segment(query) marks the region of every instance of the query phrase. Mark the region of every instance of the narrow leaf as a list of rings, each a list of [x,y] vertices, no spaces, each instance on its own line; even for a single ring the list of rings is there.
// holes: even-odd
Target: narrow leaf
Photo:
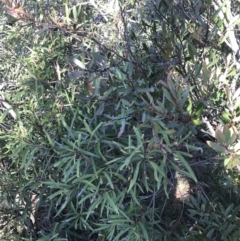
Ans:
[[[130,182],[129,188],[128,189],[128,193],[130,191],[135,184],[139,173],[139,167],[141,162],[138,162],[135,170],[134,175]]]

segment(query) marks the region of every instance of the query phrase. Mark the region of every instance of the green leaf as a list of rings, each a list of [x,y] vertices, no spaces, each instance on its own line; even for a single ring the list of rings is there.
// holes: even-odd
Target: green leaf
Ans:
[[[224,215],[227,217],[232,210],[233,210],[234,206],[232,203],[231,205],[229,205],[225,211]]]
[[[57,217],[66,207],[70,200],[70,198],[71,197],[67,196],[66,195],[65,200],[63,203],[61,201],[62,204],[57,212],[54,217]]]
[[[69,18],[70,12],[70,11],[67,4],[65,2],[65,17],[68,18]]]
[[[104,198],[102,197],[104,196],[92,195],[91,202],[92,204],[90,206],[89,208],[88,206],[86,218],[87,220],[90,216],[90,215],[94,213],[94,210],[98,208],[102,203]]]
[[[223,110],[222,115],[226,120],[231,120],[230,115],[230,114],[225,111],[224,112]]]
[[[192,102],[190,98],[188,98],[188,102],[187,109],[186,109],[189,115],[193,114],[192,113]]]
[[[203,61],[202,66],[203,77],[204,85],[206,85],[207,86],[209,82],[210,76],[210,72],[208,68],[206,63],[204,62]]]
[[[91,136],[92,134],[92,130],[91,130],[89,125],[87,123],[85,118],[83,122],[83,123],[87,131]]]
[[[133,178],[131,179],[129,187],[127,192],[129,193],[129,192],[136,183],[138,175],[139,175],[139,167],[141,163],[140,160],[137,164],[136,168],[134,172]]]
[[[146,94],[149,100],[150,100],[150,104],[154,104],[154,102],[153,98],[148,91],[147,93],[146,91]],[[144,98],[142,96],[142,98],[144,102]]]
[[[170,94],[167,89],[163,88],[163,90],[164,94],[168,101],[172,103],[174,107],[176,104],[174,100],[173,100]]]
[[[105,107],[105,102],[103,102],[99,107],[97,110],[95,115],[98,116],[102,115],[104,111]]]
[[[108,61],[107,57],[96,52],[90,52],[92,57],[94,61],[96,61],[101,68],[104,69],[108,67]],[[118,72],[121,78],[119,78],[123,80],[122,77],[123,75],[121,71],[117,68],[117,74]]]
[[[43,129],[44,132],[48,140],[50,145],[53,146],[54,146],[54,141],[53,140],[45,129]]]
[[[150,233],[146,230],[145,226],[147,225],[145,225],[141,222],[139,222],[139,225],[143,234],[144,239],[146,240],[150,240],[148,233]]]
[[[133,227],[130,226],[125,228],[124,228],[119,232],[118,233],[114,238],[113,241],[117,241],[122,240],[120,238],[124,236],[128,237],[127,236],[128,231]],[[119,222],[118,223],[119,225]]]
[[[187,170],[189,174],[188,176],[194,180],[196,183],[197,181],[197,179],[192,169],[188,163],[182,155],[177,151],[175,154],[175,155]]]
[[[136,189],[136,185],[135,187],[134,185],[132,190],[129,191],[131,192],[129,192],[133,200],[134,204],[138,204],[136,205],[141,206],[139,202],[139,200],[137,196],[135,195],[137,194]]]
[[[153,92],[154,92],[154,88],[152,87],[150,88],[136,88],[136,90],[135,91],[139,93]]]
[[[225,136],[223,134],[220,130],[216,130],[215,135],[215,139],[216,137],[217,141],[220,145],[224,145],[226,142]]]
[[[137,139],[137,146],[141,146],[141,150],[143,154],[144,151],[144,148],[141,136],[142,133],[141,133],[140,129],[134,126],[133,129]]]
[[[118,133],[118,136],[116,137],[120,138],[122,135],[125,129],[126,121],[125,117],[124,119],[122,119],[121,123],[121,127]]]
[[[169,183],[169,182],[168,178],[164,178],[163,181],[163,185],[165,194],[168,199],[169,197],[168,189]]]
[[[103,173],[106,178],[108,182],[107,185],[108,183],[113,190],[114,188],[114,184],[113,186],[112,180],[109,175],[105,172],[103,172]]]
[[[202,124],[202,120],[201,120],[198,118],[193,117],[191,120],[194,125],[201,125]]]
[[[234,128],[229,126],[230,125],[225,124],[227,125],[224,125],[223,132],[224,138],[225,136],[226,144],[228,145],[232,145],[235,141],[237,137],[237,133],[236,135],[237,130],[234,130]]]
[[[117,78],[121,81],[126,81],[126,76],[123,72],[122,74],[122,71],[117,68],[116,71]]]
[[[142,146],[138,146],[140,147],[135,148],[131,154],[130,153],[130,157],[129,155],[124,162],[120,167],[119,170],[121,170],[125,167],[129,165],[130,162],[136,154],[137,153],[139,152],[139,148]]]
[[[90,140],[92,140],[92,138],[94,135],[97,139],[98,142],[99,138],[97,134],[99,133],[96,134],[96,133],[101,126],[102,128],[103,122],[101,122],[95,127],[96,128],[92,131]]]
[[[223,42],[225,42],[228,37],[228,32],[226,32],[226,34],[221,37],[218,42],[219,47]]]
[[[227,157],[229,158],[225,158],[224,161],[224,165],[225,167],[229,166],[230,162],[232,159],[231,157]]]
[[[103,160],[106,162],[107,162],[107,160],[103,154],[101,150],[101,143],[99,140],[96,145],[95,151],[96,149],[96,154],[100,156],[102,159]]]
[[[226,148],[218,144],[211,141],[207,141],[206,143],[212,148],[216,151],[221,153],[225,153],[228,151],[225,149]]]
[[[119,210],[117,206],[113,200],[109,195],[108,193],[104,193],[106,194],[103,196],[107,197],[107,199],[109,203],[109,204],[117,214],[119,214]]]
[[[196,50],[195,49],[193,45],[189,43],[188,46],[188,51],[190,56],[193,61],[194,59]]]
[[[73,6],[72,11],[73,17],[75,22],[77,23],[78,21],[79,16],[81,12],[81,4],[80,6],[76,7],[78,6]]]
[[[155,170],[164,177],[166,178],[166,174],[163,169],[162,164],[160,166],[155,163],[156,162],[150,161],[149,162],[152,167],[154,171]],[[157,177],[156,182],[158,179]],[[164,163],[164,162],[165,161],[161,162]]]

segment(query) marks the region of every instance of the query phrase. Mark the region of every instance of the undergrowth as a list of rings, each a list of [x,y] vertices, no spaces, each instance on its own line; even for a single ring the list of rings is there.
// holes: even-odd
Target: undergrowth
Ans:
[[[127,241],[144,240],[158,241],[165,240],[239,240],[239,131],[239,96],[238,81],[234,90],[232,83],[237,73],[234,64],[235,59],[224,35],[229,22],[222,19],[222,14],[235,13],[237,6],[228,9],[227,0],[221,7],[208,2],[188,0],[185,4],[162,1],[112,1],[108,2],[60,1],[55,2],[43,1],[25,3],[21,1],[2,1],[1,5],[0,72],[1,80],[0,155],[1,240],[57,240]]]

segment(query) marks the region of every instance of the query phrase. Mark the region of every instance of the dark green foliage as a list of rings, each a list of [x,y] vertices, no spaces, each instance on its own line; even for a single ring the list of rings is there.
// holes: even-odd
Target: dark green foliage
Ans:
[[[224,33],[224,24],[218,18],[218,11],[209,2],[197,7],[193,1],[189,1],[183,6],[165,1],[128,2],[122,1],[108,9],[105,3],[86,4],[82,1],[54,2],[40,2],[24,4],[19,18],[17,14],[19,10],[16,5],[12,14],[8,11],[3,12],[1,44],[2,59],[0,68],[2,109],[0,127],[1,161],[0,165],[1,209],[0,227],[4,231],[1,238],[13,240],[90,240],[94,241],[177,240],[237,240],[239,231],[238,220],[239,216],[238,173],[234,170],[225,170],[224,164],[228,169],[238,165],[238,135],[239,92],[230,93],[227,83],[235,73],[234,66],[224,60],[230,49],[220,49],[221,44],[217,37],[219,32]],[[208,21],[219,26],[209,31]],[[209,18],[206,23],[202,17]],[[207,135],[208,145],[204,142]]]

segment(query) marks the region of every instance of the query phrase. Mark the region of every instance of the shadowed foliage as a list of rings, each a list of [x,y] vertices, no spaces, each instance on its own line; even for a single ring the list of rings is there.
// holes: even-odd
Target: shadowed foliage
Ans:
[[[112,0],[108,1],[10,1],[0,1],[1,30],[0,39],[0,101],[1,105],[0,126],[0,214],[0,236],[2,240],[74,241],[85,240],[97,241],[186,240],[229,240],[234,241],[239,239],[239,142],[239,97],[237,64],[238,13],[239,3],[228,1],[216,3],[212,1],[167,1],[163,0],[135,1]]]

